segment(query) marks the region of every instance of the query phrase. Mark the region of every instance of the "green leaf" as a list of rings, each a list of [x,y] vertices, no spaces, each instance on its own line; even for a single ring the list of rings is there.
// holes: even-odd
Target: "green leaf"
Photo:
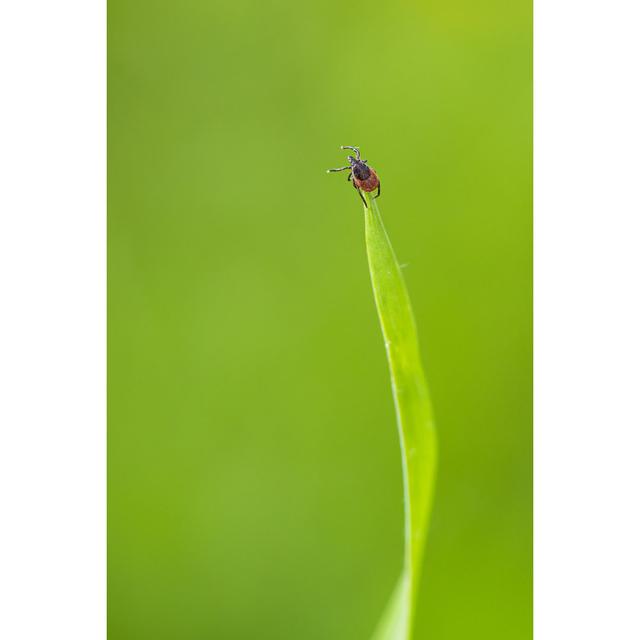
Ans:
[[[424,549],[433,496],[437,456],[437,442],[430,398],[420,356],[415,322],[406,286],[398,263],[384,227],[376,199],[364,194],[368,205],[365,209],[365,235],[371,281],[387,354],[400,441],[404,487],[405,539],[403,571],[372,640],[409,640],[412,636]]]

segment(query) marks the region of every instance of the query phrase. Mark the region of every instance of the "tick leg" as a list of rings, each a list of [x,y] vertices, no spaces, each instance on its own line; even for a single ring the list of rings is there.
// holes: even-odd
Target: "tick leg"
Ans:
[[[344,166],[346,167],[329,169],[328,168],[327,172],[337,172],[346,170],[352,168],[349,166]]]
[[[359,147],[349,146],[343,146],[345,145],[341,146],[341,149],[348,149],[353,150],[356,154],[356,159],[359,160],[361,159]]]
[[[351,181],[352,177],[352,173],[351,172],[348,174],[347,181]]]
[[[355,183],[352,183],[354,187],[357,191],[365,206],[365,208],[368,208],[368,206],[360,190],[356,185]]]
[[[381,183],[379,183],[378,186],[378,188],[376,196],[373,197],[377,199],[380,195],[381,189]]]

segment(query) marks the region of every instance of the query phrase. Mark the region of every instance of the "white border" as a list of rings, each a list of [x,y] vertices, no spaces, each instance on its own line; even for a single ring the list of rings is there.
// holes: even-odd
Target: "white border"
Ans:
[[[537,0],[535,11],[535,574],[535,637],[541,640],[640,639],[640,472],[640,383],[638,372],[640,365],[640,250],[639,81],[640,75],[639,4],[631,1],[593,2]]]
[[[105,637],[105,585],[105,186],[106,24],[104,3],[92,0],[20,1],[0,4],[0,425],[0,637],[9,640],[99,640]]]

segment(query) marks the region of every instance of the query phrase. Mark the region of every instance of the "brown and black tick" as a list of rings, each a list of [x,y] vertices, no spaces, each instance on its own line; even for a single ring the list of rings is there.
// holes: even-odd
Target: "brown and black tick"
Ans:
[[[377,188],[377,194],[372,197],[376,198],[380,196],[380,180],[374,169],[368,166],[367,161],[361,159],[360,151],[358,147],[348,146],[341,146],[341,149],[349,149],[355,151],[356,157],[348,156],[349,165],[341,168],[330,169],[326,172],[336,172],[349,170],[348,181],[350,180],[367,208],[366,201],[361,192],[374,192]]]

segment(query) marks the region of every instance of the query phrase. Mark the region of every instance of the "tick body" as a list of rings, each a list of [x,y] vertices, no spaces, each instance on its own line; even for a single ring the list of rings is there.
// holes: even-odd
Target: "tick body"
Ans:
[[[377,189],[377,193],[374,198],[380,197],[380,180],[374,169],[368,166],[367,160],[362,160],[359,148],[350,146],[342,146],[341,149],[350,149],[354,151],[356,156],[348,156],[349,165],[341,168],[329,169],[328,172],[337,172],[347,170],[349,171],[348,178],[349,182],[350,180],[367,208],[367,204],[362,194],[363,191],[370,193]]]

